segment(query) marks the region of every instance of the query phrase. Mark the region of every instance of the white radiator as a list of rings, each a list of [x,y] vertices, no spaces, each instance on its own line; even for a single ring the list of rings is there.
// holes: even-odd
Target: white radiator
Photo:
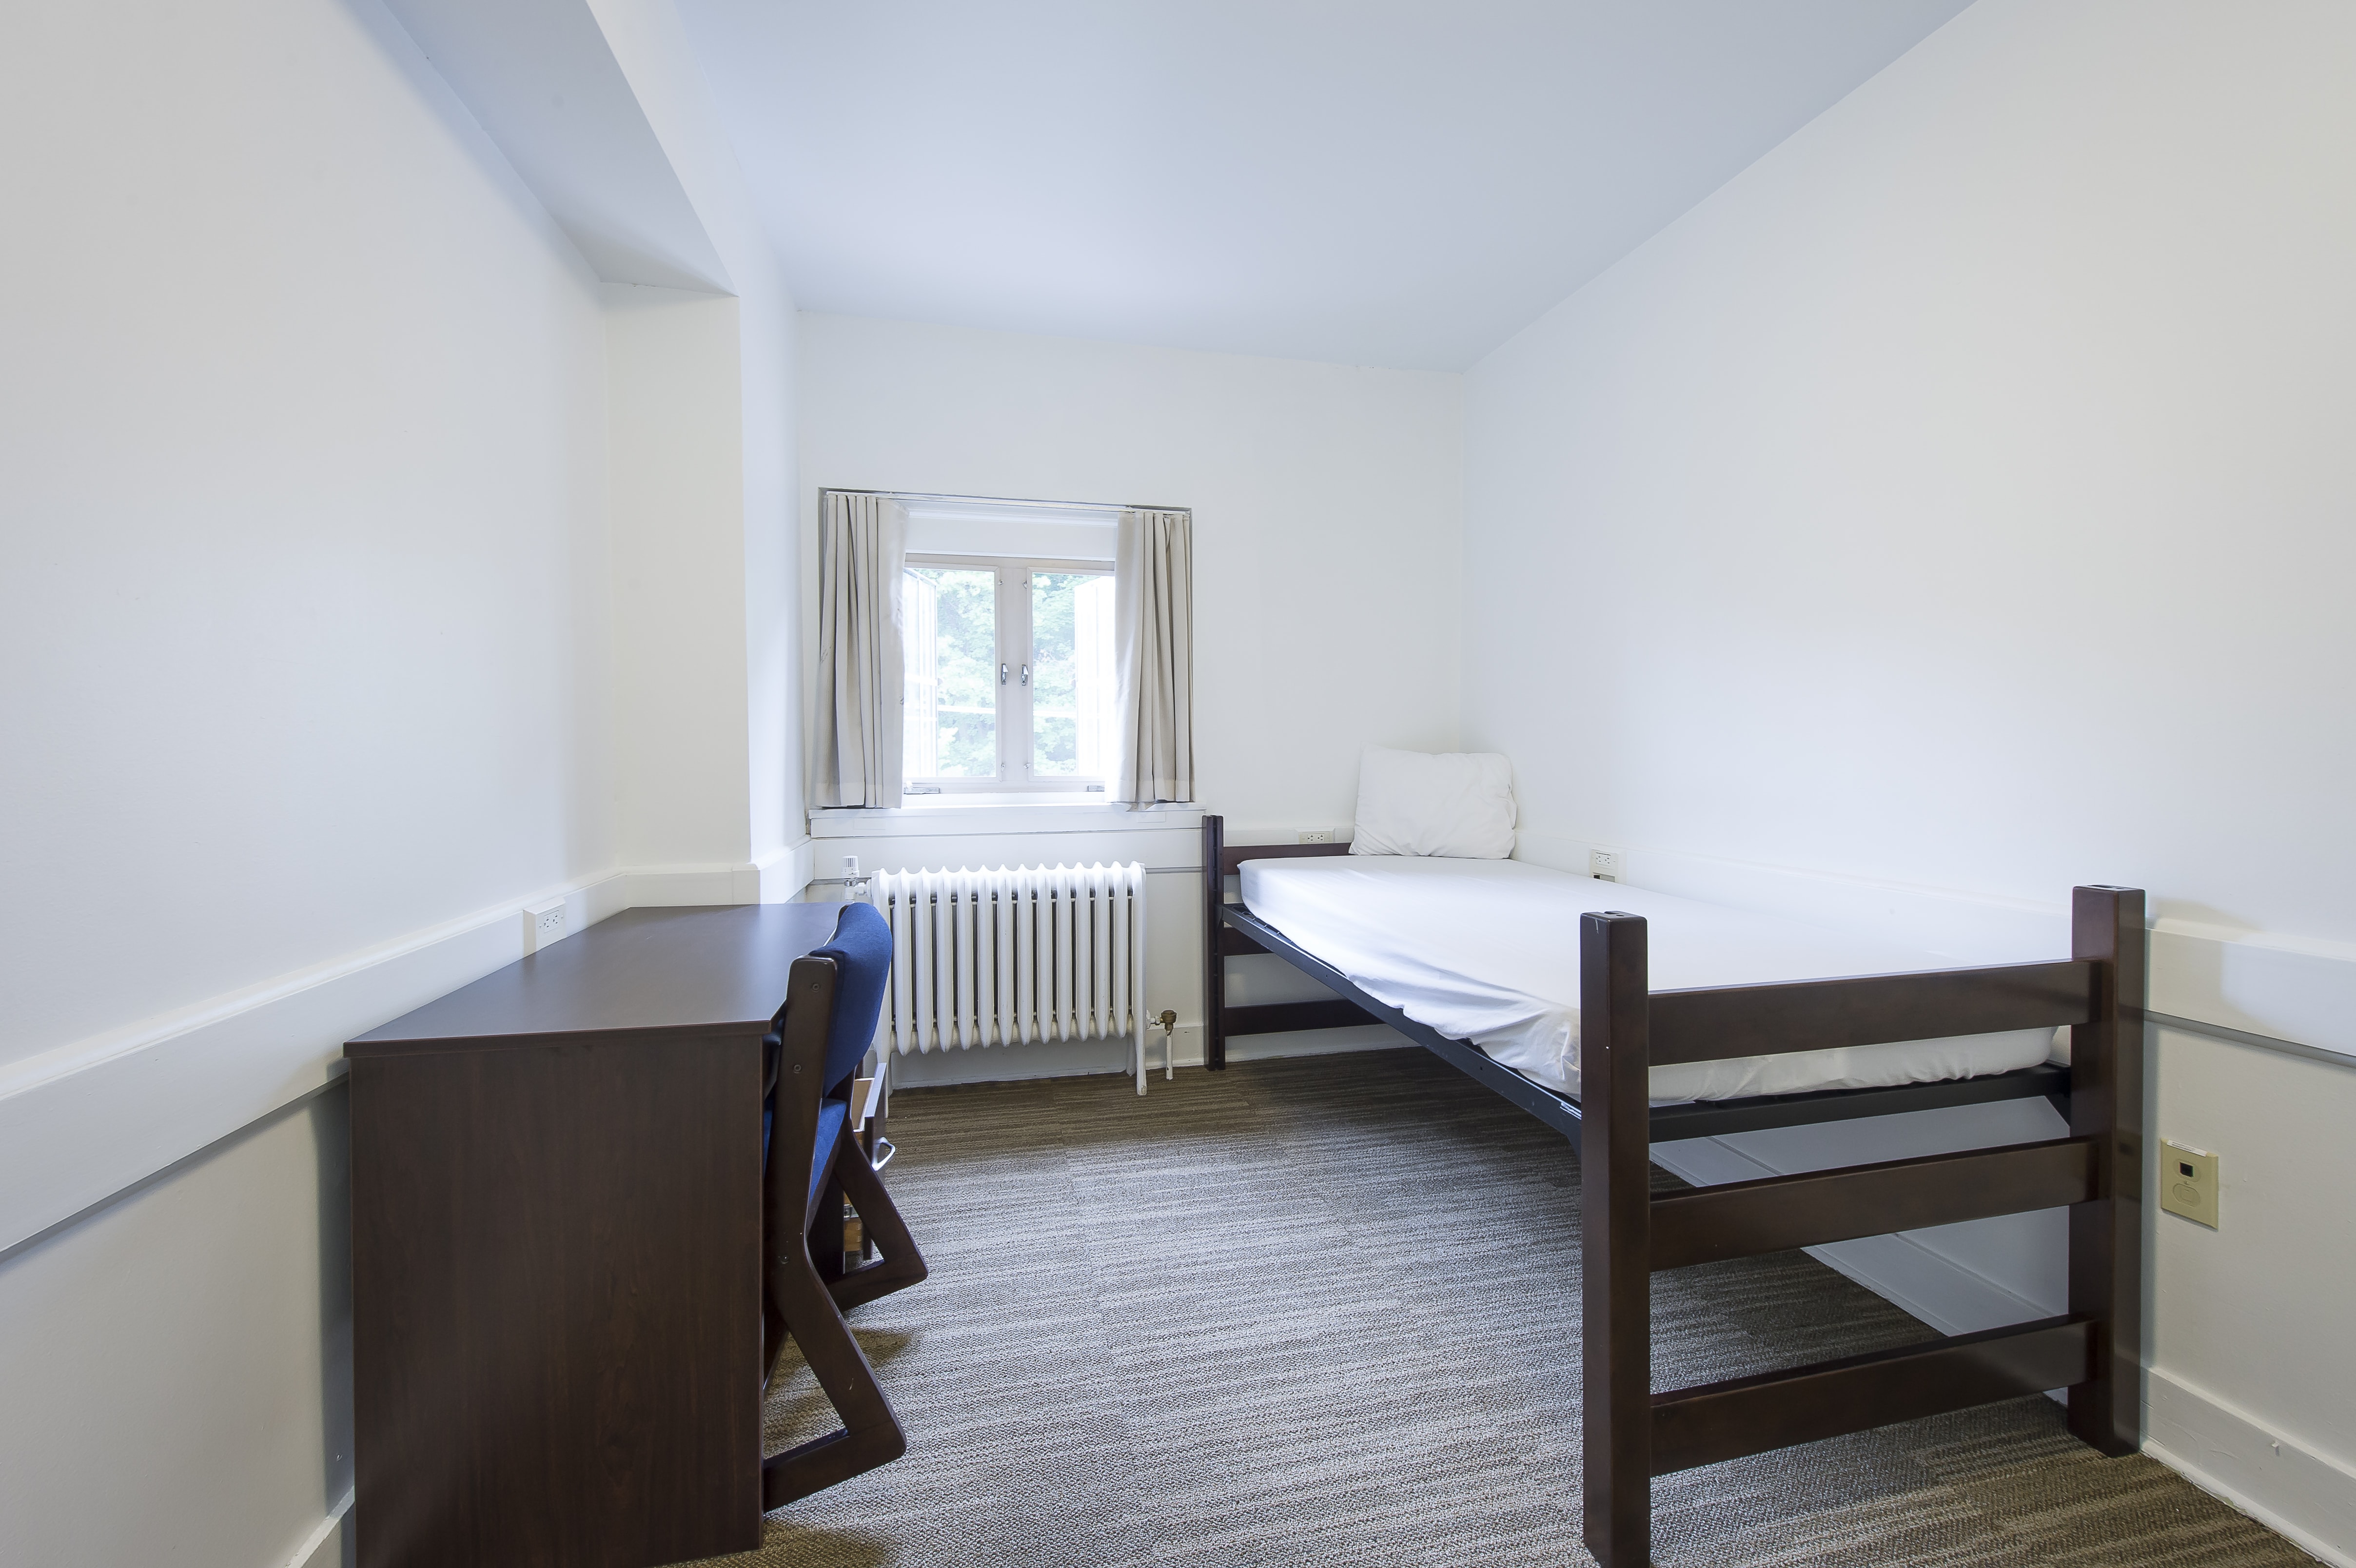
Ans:
[[[873,900],[889,922],[894,942],[892,983],[876,1044],[904,1053],[1067,1040],[1132,1038],[1138,1091],[1145,1092],[1146,883],[1141,864],[883,873],[873,878]]]

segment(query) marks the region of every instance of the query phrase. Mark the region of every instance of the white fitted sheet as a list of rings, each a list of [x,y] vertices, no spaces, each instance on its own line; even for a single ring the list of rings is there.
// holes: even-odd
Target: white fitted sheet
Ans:
[[[1579,1089],[1579,915],[1591,910],[1620,909],[1646,918],[1652,989],[1671,990],[1959,967],[1950,960],[1869,939],[1511,861],[1341,855],[1243,862],[1242,897],[1252,911],[1374,996],[1443,1035],[1478,1044],[1490,1057],[1549,1088],[1575,1095]],[[1656,1104],[1981,1077],[2047,1061],[2053,1032],[2040,1029],[1655,1067],[1650,1088]]]

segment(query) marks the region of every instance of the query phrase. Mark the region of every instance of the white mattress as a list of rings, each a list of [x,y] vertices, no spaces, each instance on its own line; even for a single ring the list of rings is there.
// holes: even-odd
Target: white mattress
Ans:
[[[1243,899],[1252,911],[1368,993],[1442,1035],[1476,1043],[1493,1058],[1550,1088],[1575,1095],[1579,1089],[1579,915],[1590,910],[1621,909],[1647,918],[1651,988],[1670,990],[1958,967],[1950,961],[1895,945],[1511,861],[1341,855],[1245,862],[1240,868]],[[2047,1061],[2053,1032],[2040,1029],[1655,1067],[1650,1083],[1655,1104],[1980,1077]]]

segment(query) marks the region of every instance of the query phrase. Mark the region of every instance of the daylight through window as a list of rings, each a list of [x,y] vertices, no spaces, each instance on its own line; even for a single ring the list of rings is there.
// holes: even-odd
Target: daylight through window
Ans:
[[[1117,765],[1112,575],[1102,564],[910,555],[902,596],[905,660],[904,768],[906,785],[914,792],[996,789],[1101,790]]]

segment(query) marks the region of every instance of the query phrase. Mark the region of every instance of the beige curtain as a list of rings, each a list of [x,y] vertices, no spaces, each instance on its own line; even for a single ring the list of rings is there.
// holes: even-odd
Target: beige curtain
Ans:
[[[1191,585],[1191,515],[1185,511],[1127,510],[1120,515],[1117,542],[1115,628],[1119,661],[1119,768],[1110,796],[1134,804],[1194,800],[1192,719]]]
[[[816,806],[899,806],[903,800],[904,662],[901,612],[906,514],[900,501],[875,495],[827,491],[821,494],[818,680],[813,716],[811,801]]]

